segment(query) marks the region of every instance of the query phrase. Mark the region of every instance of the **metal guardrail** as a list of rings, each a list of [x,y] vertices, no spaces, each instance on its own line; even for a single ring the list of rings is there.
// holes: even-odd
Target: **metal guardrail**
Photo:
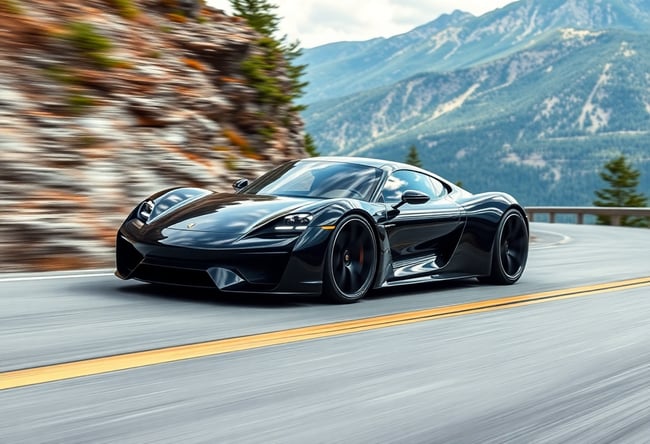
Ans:
[[[525,209],[531,222],[534,220],[535,215],[542,214],[548,215],[549,222],[554,223],[557,214],[571,214],[576,215],[576,224],[584,224],[584,215],[603,216],[610,216],[612,225],[618,226],[621,222],[621,218],[625,216],[644,217],[650,218],[650,207],[563,207],[557,206],[539,207],[526,207]]]

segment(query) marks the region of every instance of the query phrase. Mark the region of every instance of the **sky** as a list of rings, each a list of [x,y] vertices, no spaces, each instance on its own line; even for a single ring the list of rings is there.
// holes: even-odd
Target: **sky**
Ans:
[[[434,20],[444,13],[450,13],[457,9],[479,15],[504,6],[515,0],[274,0],[269,2],[278,6],[276,13],[281,18],[280,27],[281,36],[286,34],[290,41],[300,40],[300,47],[308,48],[332,42],[343,41],[366,40],[377,37],[388,37],[406,32],[418,26]],[[228,13],[232,12],[229,0],[208,0],[208,4],[218,9],[222,9]]]

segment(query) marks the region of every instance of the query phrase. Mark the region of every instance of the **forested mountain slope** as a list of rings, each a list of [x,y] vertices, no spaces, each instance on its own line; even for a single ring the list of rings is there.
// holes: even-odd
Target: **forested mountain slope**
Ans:
[[[414,38],[402,51],[410,51],[422,46],[431,47],[434,37],[451,33],[464,36],[454,48],[446,41],[447,52],[431,56],[433,64],[409,68],[411,75],[397,81],[344,96],[311,103],[304,114],[308,130],[314,137],[321,152],[328,154],[350,154],[403,160],[410,146],[415,145],[425,166],[464,184],[471,190],[503,189],[511,192],[527,205],[568,204],[588,205],[593,199],[593,191],[602,186],[598,173],[604,163],[618,153],[625,153],[642,173],[642,187],[650,191],[650,36],[648,22],[650,2],[526,0],[517,2],[478,18],[459,13],[439,19],[397,38]],[[324,82],[312,85],[312,97],[322,89],[330,90]],[[357,45],[390,45],[391,39],[361,43]],[[433,36],[421,34],[427,26],[439,29]],[[344,68],[336,81],[346,81]],[[384,62],[386,66],[392,64],[392,56]]]

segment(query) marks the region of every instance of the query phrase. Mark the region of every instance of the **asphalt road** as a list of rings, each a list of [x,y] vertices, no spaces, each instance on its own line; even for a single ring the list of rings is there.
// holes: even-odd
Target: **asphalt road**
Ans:
[[[125,370],[0,391],[0,443],[76,442],[258,442],[262,443],[369,442],[447,443],[452,442],[650,442],[650,285],[485,312]],[[510,287],[482,286],[472,280],[379,291],[355,305],[337,306],[302,297],[224,297],[191,290],[166,290],[134,282],[122,282],[105,272],[0,276],[0,372],[171,346],[354,319],[650,276],[650,230],[588,226],[533,224],[534,241],[527,270],[519,283]]]

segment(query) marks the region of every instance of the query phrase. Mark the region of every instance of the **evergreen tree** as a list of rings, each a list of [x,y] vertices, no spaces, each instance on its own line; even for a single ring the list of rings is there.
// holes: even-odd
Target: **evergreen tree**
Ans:
[[[647,206],[648,201],[647,197],[637,191],[637,187],[639,183],[640,172],[632,167],[623,154],[605,163],[603,171],[600,172],[600,177],[610,186],[594,192],[598,198],[592,203],[596,206],[609,207],[643,207]],[[621,218],[621,225],[627,226],[648,227],[648,222],[647,218],[637,218],[625,216]],[[598,216],[598,224],[611,225],[611,218],[607,216]]]
[[[421,167],[423,166],[421,161],[419,157],[419,154],[415,145],[411,145],[409,149],[409,151],[405,160],[406,161],[404,162],[417,167]]]
[[[262,35],[258,42],[258,46],[262,49],[263,53],[249,57],[242,65],[244,71],[260,94],[262,101],[274,105],[291,104],[291,110],[296,112],[303,110],[306,106],[295,103],[295,100],[302,96],[307,83],[301,80],[305,73],[306,65],[295,64],[296,59],[302,54],[299,41],[287,42],[287,36],[277,37],[280,20],[275,12],[278,6],[266,0],[230,0],[235,16],[244,18],[250,26]],[[282,82],[278,77],[278,68],[283,68],[288,77],[288,82]]]
[[[236,16],[244,18],[250,26],[264,36],[272,37],[276,34],[279,28],[279,19],[273,10],[277,10],[277,5],[272,4],[264,0],[229,0]]]
[[[315,143],[312,136],[308,133],[306,133],[304,137],[304,143],[305,151],[312,157],[316,157],[320,155],[320,154],[317,150]]]

